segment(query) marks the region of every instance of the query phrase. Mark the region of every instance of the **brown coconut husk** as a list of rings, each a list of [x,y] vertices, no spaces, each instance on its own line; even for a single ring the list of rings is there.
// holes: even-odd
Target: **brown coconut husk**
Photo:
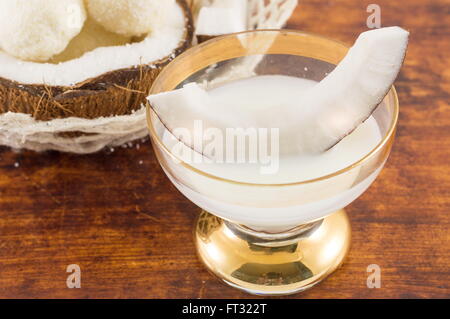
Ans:
[[[186,19],[186,26],[185,35],[179,45],[170,55],[152,63],[130,68],[115,70],[77,84],[70,87],[22,84],[11,80],[0,77],[0,113],[13,112],[30,114],[37,120],[46,121],[59,118],[76,117],[90,119],[120,115],[127,115],[140,108],[144,102],[152,84],[163,68],[176,56],[183,52],[191,45],[194,31],[193,21],[190,8],[186,0],[177,0],[184,12]]]

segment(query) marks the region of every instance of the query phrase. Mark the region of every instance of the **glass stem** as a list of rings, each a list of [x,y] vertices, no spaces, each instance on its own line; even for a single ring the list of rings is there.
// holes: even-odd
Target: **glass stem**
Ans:
[[[307,237],[321,226],[323,219],[322,219],[309,223],[303,224],[291,229],[277,233],[272,233],[254,230],[246,226],[233,223],[228,221],[224,221],[226,227],[236,236],[246,241],[257,245],[269,247],[274,247],[287,245],[296,242],[303,237]]]

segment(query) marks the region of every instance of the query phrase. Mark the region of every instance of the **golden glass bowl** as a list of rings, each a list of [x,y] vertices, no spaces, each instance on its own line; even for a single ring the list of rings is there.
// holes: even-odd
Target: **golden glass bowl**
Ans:
[[[272,295],[281,295],[299,292],[316,284],[336,269],[344,260],[350,246],[350,226],[348,218],[343,208],[363,193],[377,177],[388,157],[394,138],[399,108],[396,92],[393,87],[373,115],[383,137],[380,143],[365,156],[349,166],[326,176],[287,184],[253,184],[224,179],[204,172],[177,157],[162,140],[164,128],[156,115],[148,108],[148,125],[155,152],[164,171],[177,188],[189,199],[202,208],[195,230],[195,240],[199,256],[209,270],[219,278],[230,285],[253,294]],[[188,82],[198,82],[216,85],[225,79],[234,80],[265,74],[291,75],[318,81],[325,77],[346,54],[349,48],[342,43],[319,36],[303,32],[284,30],[258,30],[219,37],[189,49],[170,63],[153,84],[151,95],[179,88]]]

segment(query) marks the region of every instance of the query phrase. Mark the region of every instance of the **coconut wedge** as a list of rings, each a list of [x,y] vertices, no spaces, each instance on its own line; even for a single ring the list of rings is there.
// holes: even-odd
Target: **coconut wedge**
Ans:
[[[209,6],[204,6],[200,8],[196,21],[196,35],[200,43],[216,36],[237,32],[239,32],[247,30],[248,1],[236,0],[213,0]]]
[[[140,108],[147,95],[152,83],[164,66],[191,45],[193,36],[193,19],[186,0],[177,0],[170,12],[170,16],[163,25],[141,38],[130,39],[129,43],[124,44],[125,37],[111,35],[96,42],[96,36],[90,36],[82,33],[93,29],[96,35],[107,34],[106,30],[99,30],[99,26],[92,26],[90,19],[78,37],[73,40],[74,44],[69,43],[68,49],[73,48],[74,52],[63,52],[46,63],[41,63],[22,61],[7,54],[0,49],[0,113],[15,112],[31,114],[36,120],[49,120],[57,118],[77,117],[90,119],[120,115],[127,115]],[[92,51],[86,52],[75,51],[81,47],[76,43],[81,43]]]
[[[280,128],[280,151],[284,153],[318,153],[330,149],[370,116],[389,91],[399,72],[405,56],[408,42],[408,32],[398,27],[390,27],[362,33],[341,63],[324,80],[299,95],[296,107],[276,106],[272,109],[259,112],[232,114],[221,108],[219,113],[215,108],[216,103],[208,93],[195,83],[178,90],[149,96],[150,105],[169,131],[174,132],[176,128],[193,129],[195,120],[202,120],[204,126],[222,129],[231,128]],[[194,148],[190,140],[183,140],[181,135],[176,137],[187,145],[198,152],[202,151],[198,147]]]
[[[387,27],[365,32],[360,35],[346,56],[328,76],[300,97],[299,102],[299,109],[293,109],[283,110],[287,119],[293,116],[299,120],[300,130],[291,125],[291,129],[282,131],[282,140],[292,135],[297,139],[297,147],[294,151],[320,152],[330,149],[370,116],[388,93],[397,77],[404,60],[408,44],[409,33],[400,27]]]
[[[163,125],[178,139],[182,141],[187,145],[190,146],[192,142],[183,139],[187,136],[185,129],[189,132],[194,132],[199,120],[204,128],[214,128],[225,129],[229,127],[242,127],[247,125],[252,122],[251,118],[245,114],[240,114],[237,117],[236,114],[225,112],[211,112],[215,103],[209,93],[196,83],[189,83],[180,89],[150,96],[149,100],[156,114]],[[202,152],[201,146],[195,151]]]

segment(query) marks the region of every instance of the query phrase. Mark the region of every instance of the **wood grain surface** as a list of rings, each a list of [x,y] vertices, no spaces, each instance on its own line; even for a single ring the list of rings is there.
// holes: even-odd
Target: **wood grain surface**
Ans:
[[[210,275],[196,258],[192,237],[192,228],[199,209],[179,193],[163,174],[148,141],[136,143],[131,147],[105,151],[93,155],[81,156],[52,152],[41,154],[30,152],[16,152],[6,148],[0,149],[0,298],[246,298],[251,296],[223,285]],[[377,298],[450,297],[450,215],[450,109],[449,105],[450,89],[450,4],[448,0],[414,0],[404,1],[376,0],[382,8],[382,25],[399,25],[411,31],[410,46],[402,73],[396,83],[401,105],[401,113],[397,139],[391,156],[380,176],[366,193],[348,207],[353,229],[352,249],[343,267],[313,289],[291,297],[296,298]],[[366,30],[367,6],[375,1],[339,0],[302,0],[287,27],[317,33],[351,43],[360,32]],[[79,264],[82,272],[82,289],[66,288],[66,267],[70,264]],[[371,264],[379,264],[382,271],[382,288],[368,290],[366,267]]]

